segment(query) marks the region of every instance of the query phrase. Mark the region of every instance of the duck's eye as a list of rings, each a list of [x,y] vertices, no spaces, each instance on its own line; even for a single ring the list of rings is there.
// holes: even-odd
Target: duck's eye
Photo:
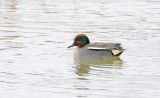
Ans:
[[[81,38],[77,38],[77,41],[81,41]]]

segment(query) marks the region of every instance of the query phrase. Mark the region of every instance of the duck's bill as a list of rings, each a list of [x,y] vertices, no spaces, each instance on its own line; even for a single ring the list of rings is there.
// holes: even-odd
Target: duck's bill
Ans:
[[[71,47],[75,46],[74,42],[73,44],[67,47],[67,48],[71,48]]]

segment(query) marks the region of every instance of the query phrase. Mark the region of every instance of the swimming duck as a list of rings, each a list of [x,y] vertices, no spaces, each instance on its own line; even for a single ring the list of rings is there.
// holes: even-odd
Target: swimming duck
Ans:
[[[68,46],[68,48],[70,48],[74,46],[78,46],[77,47],[74,53],[74,56],[80,58],[104,58],[114,56],[120,56],[124,50],[121,46],[121,44],[119,43],[90,43],[90,41],[88,37],[86,36],[88,35],[82,34],[78,34],[74,39],[74,41],[72,45]]]

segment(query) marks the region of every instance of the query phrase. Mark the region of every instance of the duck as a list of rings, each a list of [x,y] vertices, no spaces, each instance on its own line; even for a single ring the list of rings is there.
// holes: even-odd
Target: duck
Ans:
[[[79,34],[74,38],[73,42],[74,43],[67,47],[70,48],[76,46],[77,46],[77,47],[74,52],[74,56],[77,58],[104,58],[111,57],[120,56],[123,52],[124,50],[122,46],[121,47],[121,43],[107,43],[97,42],[91,43],[87,35],[85,34]]]

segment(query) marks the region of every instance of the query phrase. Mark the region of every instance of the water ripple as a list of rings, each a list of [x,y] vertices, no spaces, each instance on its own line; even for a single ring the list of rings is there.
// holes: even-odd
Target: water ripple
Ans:
[[[86,0],[63,0],[58,1],[54,0],[1,0],[0,3],[0,57],[1,55],[0,64],[0,84],[1,90],[0,96],[4,98],[10,98],[25,97],[23,96],[34,98],[38,97],[42,98],[46,97],[51,98],[55,97],[62,98],[67,96],[71,98],[85,97],[92,98],[104,98],[108,97],[121,98],[135,98],[135,96],[139,97],[151,98],[160,96],[159,91],[160,74],[159,67],[160,62],[159,55],[159,39],[160,35],[159,31],[160,19],[160,4],[159,0],[130,0],[126,1],[118,0]],[[84,33],[87,34],[92,42],[120,42],[126,50],[120,58],[98,59],[81,59],[75,60],[72,54],[74,49],[67,49],[66,47],[72,43],[75,36],[80,33]]]

